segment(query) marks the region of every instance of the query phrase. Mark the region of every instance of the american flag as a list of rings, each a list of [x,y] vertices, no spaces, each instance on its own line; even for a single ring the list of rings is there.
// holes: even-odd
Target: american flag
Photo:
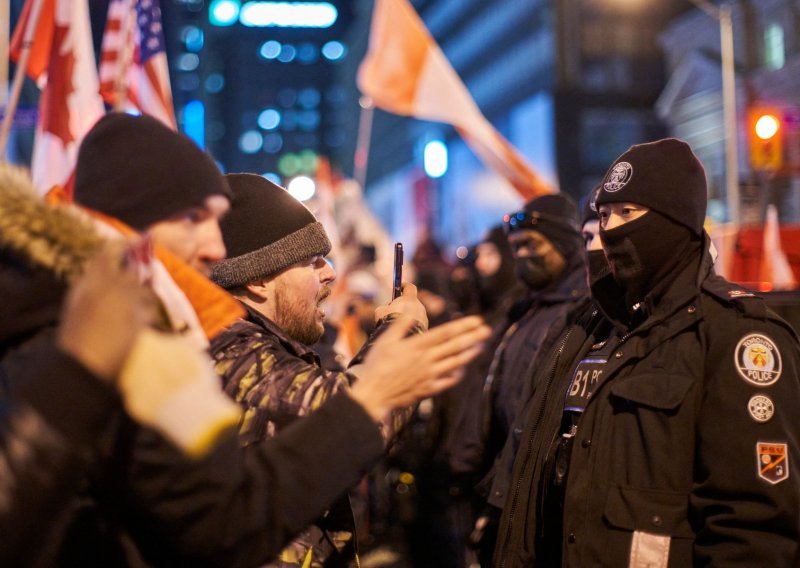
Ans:
[[[107,22],[102,45],[100,71],[100,91],[105,101],[119,110],[135,110],[152,115],[172,128],[176,127],[163,34],[159,0],[112,0],[109,5]]]

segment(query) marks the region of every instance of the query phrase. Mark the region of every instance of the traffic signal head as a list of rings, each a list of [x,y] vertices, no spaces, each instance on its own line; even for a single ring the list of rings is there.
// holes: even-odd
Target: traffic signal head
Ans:
[[[760,107],[756,107],[749,110],[750,123],[748,134],[750,162],[753,169],[759,171],[773,171],[781,169],[784,161],[782,135],[782,114],[779,109]]]
[[[766,113],[768,114],[760,114],[756,119],[754,125],[754,132],[757,137],[762,140],[769,140],[778,135],[781,124],[779,118],[773,114]]]

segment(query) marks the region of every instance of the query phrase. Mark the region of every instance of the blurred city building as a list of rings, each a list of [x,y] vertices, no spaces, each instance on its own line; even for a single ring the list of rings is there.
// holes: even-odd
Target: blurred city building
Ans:
[[[800,281],[800,2],[793,0],[751,0],[731,2],[736,70],[739,193],[739,230],[736,236],[729,275],[736,280],[756,284],[763,289]],[[709,181],[709,218],[718,223],[730,220],[726,206],[723,113],[720,65],[720,30],[716,20],[698,10],[686,14],[672,22],[660,36],[670,78],[656,104],[657,114],[667,124],[669,132],[688,141],[705,165]],[[774,260],[767,258],[779,248],[782,256]],[[773,265],[785,263],[783,275]]]

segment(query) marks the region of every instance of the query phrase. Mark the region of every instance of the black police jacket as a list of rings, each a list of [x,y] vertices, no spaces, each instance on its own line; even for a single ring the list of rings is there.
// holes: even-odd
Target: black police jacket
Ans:
[[[627,333],[606,363],[605,377],[588,402],[577,426],[565,492],[562,549],[563,566],[791,566],[797,556],[800,518],[800,477],[792,470],[800,448],[800,422],[795,414],[800,407],[800,344],[792,328],[766,308],[761,299],[713,274],[710,256],[706,253],[697,271],[696,264],[679,275],[645,322]],[[560,352],[546,371],[552,375],[534,396],[512,474],[512,487],[504,507],[494,564],[504,567],[536,565],[536,539],[546,521],[540,515],[544,465],[558,436],[572,369],[592,345],[603,317],[567,330]]]

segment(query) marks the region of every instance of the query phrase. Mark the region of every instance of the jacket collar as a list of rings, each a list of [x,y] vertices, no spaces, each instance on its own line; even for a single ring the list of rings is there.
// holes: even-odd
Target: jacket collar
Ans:
[[[265,331],[277,338],[287,351],[296,356],[313,363],[320,365],[320,360],[318,355],[308,346],[288,336],[285,331],[270,319],[246,304],[242,304],[246,311],[246,315],[245,320],[261,328]]]
[[[586,281],[586,270],[583,261],[579,259],[581,262],[574,262],[566,266],[562,275],[558,280],[543,290],[531,291],[527,297],[533,302],[550,303],[558,303],[577,299],[584,296],[588,293]]]

